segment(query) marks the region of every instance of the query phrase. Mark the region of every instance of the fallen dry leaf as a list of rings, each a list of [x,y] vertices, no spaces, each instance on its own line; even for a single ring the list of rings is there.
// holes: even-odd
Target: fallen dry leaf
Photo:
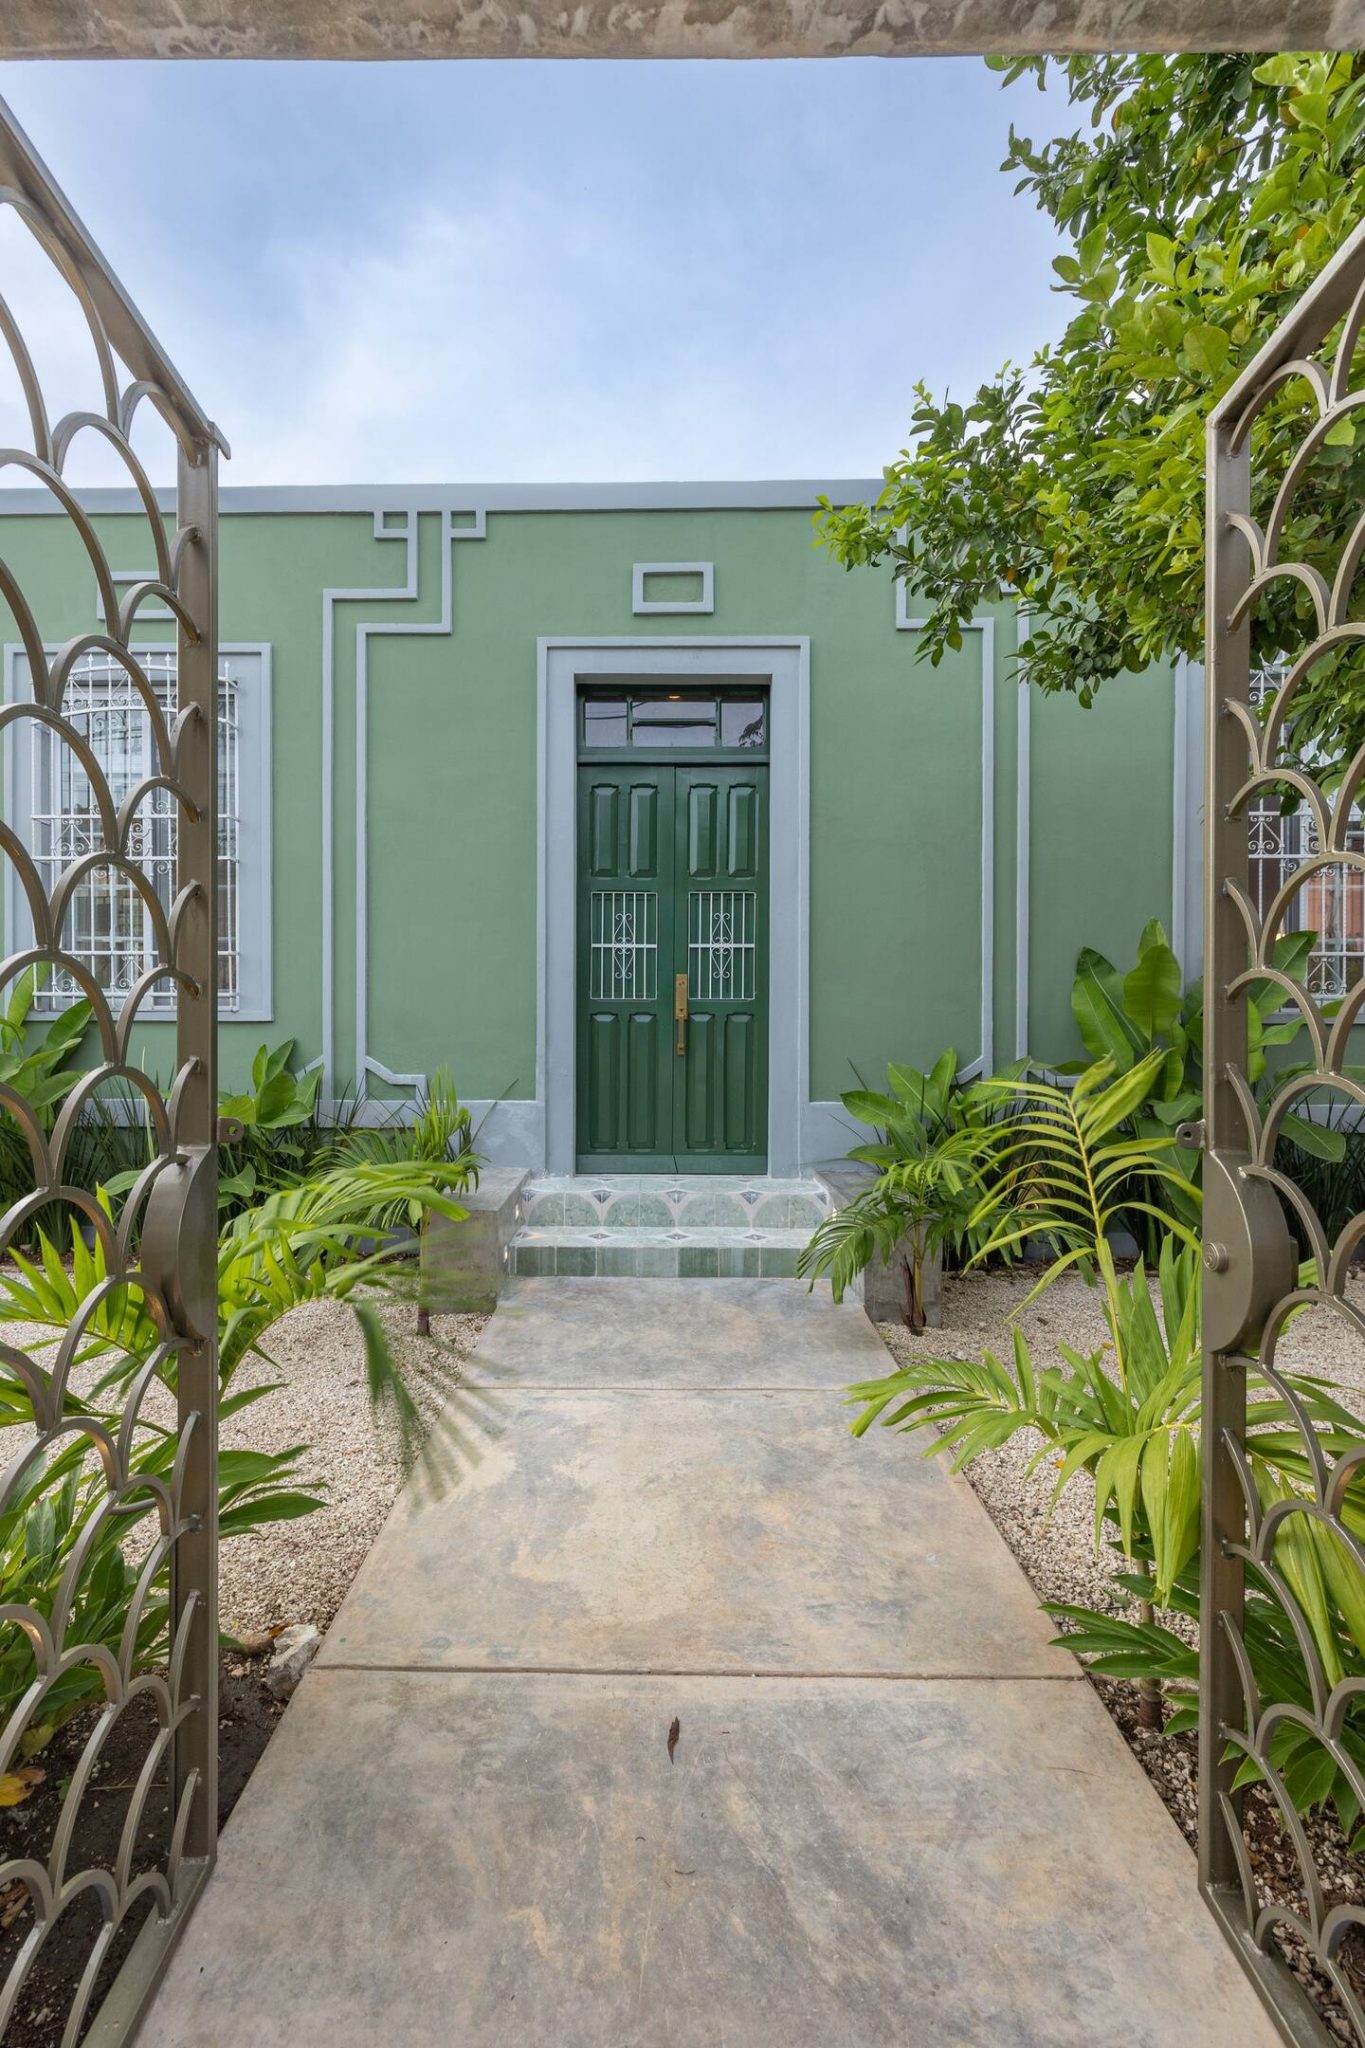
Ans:
[[[667,1739],[667,1747],[670,1764],[674,1761],[674,1755],[680,1735],[680,1719],[675,1716],[670,1726]]]
[[[35,1765],[25,1765],[16,1771],[0,1775],[0,1808],[14,1807],[26,1801],[46,1776],[45,1770]]]
[[[26,1884],[21,1880],[16,1880],[0,1890],[0,1931],[7,1930],[20,1916],[27,1906],[29,1895]]]

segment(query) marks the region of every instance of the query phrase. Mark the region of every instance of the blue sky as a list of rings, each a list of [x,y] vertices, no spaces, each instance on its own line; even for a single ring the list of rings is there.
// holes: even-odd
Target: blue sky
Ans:
[[[1005,357],[1021,358],[1060,327],[1064,305],[1050,292],[1051,229],[999,170],[1011,114],[1027,134],[1069,125],[1065,109],[1023,81],[1006,91],[977,59],[825,63],[0,66],[2,93],[234,448],[225,482],[554,480],[874,475],[903,442],[915,379],[965,395]],[[84,374],[35,299],[33,315],[61,398]],[[12,387],[0,372],[0,432],[11,439]]]

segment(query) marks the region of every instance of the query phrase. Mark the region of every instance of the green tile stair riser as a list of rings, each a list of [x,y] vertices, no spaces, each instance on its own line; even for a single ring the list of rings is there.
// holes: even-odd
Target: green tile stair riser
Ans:
[[[689,1195],[677,1207],[677,1219],[680,1227],[714,1226],[728,1228],[742,1227],[748,1222],[750,1213],[745,1204],[736,1197],[708,1193],[701,1195]]]
[[[525,1188],[526,1223],[509,1246],[505,1265],[515,1275],[620,1278],[793,1277],[799,1254],[825,1210],[818,1183],[735,1176],[539,1176]]]

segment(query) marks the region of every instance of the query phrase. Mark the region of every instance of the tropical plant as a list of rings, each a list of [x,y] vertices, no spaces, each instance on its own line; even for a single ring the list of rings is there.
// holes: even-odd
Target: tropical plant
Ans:
[[[888,1068],[888,1093],[858,1088],[841,1097],[849,1114],[874,1127],[877,1138],[851,1148],[848,1158],[878,1169],[875,1180],[825,1220],[799,1255],[797,1274],[812,1281],[828,1275],[836,1303],[875,1257],[900,1263],[904,1278],[906,1324],[917,1332],[925,1326],[925,1274],[927,1260],[936,1249],[963,1244],[983,1188],[983,1169],[990,1143],[990,1128],[973,1116],[969,1094],[957,1084],[957,1053],[949,1048],[927,1073],[901,1064]]]
[[[1282,1138],[1276,1147],[1275,1168],[1298,1189],[1320,1222],[1327,1242],[1334,1243],[1353,1218],[1365,1211],[1365,1128],[1361,1125],[1359,1108],[1354,1100],[1338,1098],[1323,1103],[1320,1122],[1315,1120],[1315,1134],[1339,1137],[1341,1151],[1334,1157],[1319,1147],[1311,1153]],[[1312,1258],[1317,1251],[1296,1204],[1284,1203],[1286,1219],[1297,1240],[1301,1258]]]
[[[1027,1427],[1037,1428],[1043,1444],[1063,1449],[1062,1483],[1087,1468],[1097,1484],[1097,1542],[1111,1503],[1116,1503],[1124,1543],[1134,1540],[1133,1510],[1139,1481],[1171,1519],[1166,1563],[1179,1570],[1188,1484],[1185,1408],[1198,1372],[1179,1269],[1170,1267],[1163,1298],[1168,1323],[1163,1353],[1160,1328],[1142,1317],[1131,1282],[1126,1289],[1117,1278],[1110,1237],[1122,1207],[1160,1216],[1150,1194],[1174,1192],[1197,1205],[1198,1193],[1170,1162],[1170,1137],[1137,1137],[1129,1129],[1135,1109],[1145,1099],[1163,1055],[1157,1050],[1119,1075],[1108,1058],[1081,1073],[1070,1090],[1029,1073],[999,1077],[980,1086],[982,1100],[999,1095],[1012,1110],[994,1146],[993,1180],[971,1222],[984,1233],[976,1258],[1035,1239],[1050,1247],[1052,1258],[1028,1297],[1029,1301],[1074,1265],[1101,1275],[1115,1358],[1116,1385],[1112,1386],[1101,1351],[1087,1356],[1066,1349],[1064,1378],[1035,1372],[1022,1331],[1013,1329],[1013,1371],[991,1352],[979,1363],[950,1360],[916,1361],[884,1379],[850,1389],[850,1400],[863,1407],[853,1431],[861,1435],[874,1420],[909,1429],[931,1421],[956,1445],[959,1464]],[[1160,1702],[1148,1697],[1145,1717],[1159,1721]],[[1198,1233],[1178,1224],[1193,1255]],[[1150,1316],[1144,1280],[1139,1291]]]
[[[1030,1239],[1049,1245],[1053,1257],[1028,1297],[1029,1301],[1070,1266],[1098,1269],[1108,1288],[1116,1278],[1110,1239],[1125,1213],[1151,1217],[1188,1245],[1198,1244],[1197,1225],[1171,1214],[1173,1196],[1198,1211],[1200,1194],[1175,1161],[1175,1140],[1167,1133],[1139,1133],[1132,1128],[1135,1114],[1148,1099],[1166,1054],[1156,1049],[1121,1072],[1108,1057],[1081,1071],[1070,1088],[1033,1073],[996,1077],[977,1086],[982,1102],[998,1100],[1012,1112],[993,1148],[993,1180],[971,1221],[980,1238],[977,1259],[1022,1247]]]
[[[1361,1803],[1355,1785],[1313,1730],[1321,1706],[1309,1670],[1304,1643],[1268,1576],[1255,1563],[1247,1563],[1241,1638],[1258,1695],[1293,1709],[1273,1731],[1267,1754],[1291,1805],[1300,1813],[1331,1801],[1354,1854],[1365,1850]],[[1292,1597],[1324,1681],[1343,1703],[1336,1739],[1361,1779],[1365,1774],[1365,1575],[1331,1528],[1307,1514],[1287,1516],[1276,1544],[1275,1569]],[[1060,1640],[1101,1676],[1164,1689],[1172,1708],[1164,1732],[1173,1735],[1195,1729],[1199,1721],[1199,1652],[1192,1639],[1200,1614],[1200,1577],[1197,1557],[1182,1571],[1163,1603],[1177,1625],[1143,1611],[1137,1620],[1065,1603],[1046,1603],[1046,1612],[1068,1625]],[[1353,1482],[1344,1496],[1343,1516],[1354,1537],[1365,1535],[1365,1491]],[[1265,1775],[1254,1757],[1230,1747],[1227,1760],[1237,1762],[1233,1788],[1258,1781]],[[1261,1470],[1256,1476],[1261,1503],[1305,1491]],[[1322,1432],[1328,1452],[1361,1442],[1358,1428],[1349,1417],[1350,1428]],[[1114,1581],[1121,1590],[1141,1593],[1147,1581],[1120,1571]]]
[[[355,1122],[339,1136],[328,1157],[333,1164],[360,1166],[387,1163],[417,1162],[432,1167],[446,1165],[452,1187],[477,1186],[481,1157],[473,1148],[471,1111],[459,1101],[449,1069],[439,1066],[428,1080],[411,1122],[394,1117],[376,1126]],[[422,1203],[404,1204],[400,1199],[376,1216],[376,1225],[388,1230],[401,1226],[420,1229],[427,1213]]]
[[[278,1382],[237,1390],[232,1381],[248,1355],[271,1363],[265,1341],[276,1321],[304,1300],[348,1301],[362,1330],[372,1404],[393,1414],[405,1461],[423,1444],[434,1481],[451,1471],[460,1446],[459,1418],[452,1408],[441,1431],[424,1438],[424,1422],[394,1360],[378,1303],[407,1280],[376,1220],[396,1209],[465,1216],[451,1192],[465,1170],[460,1163],[357,1159],[271,1194],[222,1228],[217,1261],[220,1416],[226,1418],[276,1390]],[[154,1511],[154,1500],[137,1482],[166,1474],[177,1452],[176,1434],[145,1400],[140,1406],[132,1480],[112,1516],[105,1481],[84,1464],[90,1446],[79,1437],[35,1461],[0,1527],[0,1606],[22,1598],[47,1613],[65,1574],[75,1570],[81,1591],[83,1639],[116,1644],[132,1614],[136,1577],[126,1562],[124,1542]],[[40,1230],[36,1257],[16,1252],[0,1271],[0,1321],[32,1331],[28,1347],[35,1355],[58,1344],[90,1301],[72,1366],[78,1385],[93,1380],[88,1394],[66,1393],[68,1412],[97,1419],[116,1436],[132,1385],[148,1369],[173,1389],[174,1364],[155,1361],[160,1338],[135,1279],[111,1286],[103,1234],[73,1236],[69,1263]],[[278,1453],[226,1449],[220,1457],[220,1532],[225,1538],[314,1511],[321,1501],[293,1483],[303,1445]],[[163,1566],[137,1627],[139,1656],[151,1662],[165,1650],[166,1600]],[[0,1365],[0,1427],[33,1427],[33,1403],[21,1376]],[[32,1673],[26,1638],[0,1664],[0,1722]],[[94,1668],[84,1663],[67,1674],[57,1706],[65,1711],[102,1683]],[[113,1198],[104,1192],[100,1204],[113,1224]]]
[[[296,1041],[289,1038],[273,1048],[261,1044],[253,1058],[250,1090],[219,1097],[220,1121],[238,1129],[220,1148],[219,1207],[233,1210],[306,1169],[318,1148],[317,1105],[322,1074],[320,1066],[296,1076],[290,1067]]]
[[[1203,1009],[1202,978],[1183,991],[1180,966],[1159,920],[1152,920],[1142,929],[1135,966],[1123,974],[1099,951],[1085,946],[1077,957],[1071,995],[1072,1014],[1091,1059],[1109,1058],[1121,1074],[1156,1051],[1163,1052],[1150,1095],[1135,1113],[1135,1128],[1156,1133],[1199,1118],[1202,1107]],[[1293,1047],[1306,1029],[1298,1012],[1285,1018],[1283,987],[1268,979],[1250,989],[1246,1009],[1248,1024],[1248,1079],[1255,1088],[1270,1078],[1269,1056]],[[1340,1160],[1345,1147],[1339,1130],[1290,1112],[1282,1119],[1286,1135],[1302,1150],[1322,1159]],[[1274,943],[1273,964],[1280,973],[1300,983],[1318,936],[1310,930],[1283,935]],[[1295,1068],[1288,1059],[1277,1066],[1273,1080],[1280,1086]]]
[[[28,968],[18,976],[0,1018],[0,1085],[27,1100],[45,1131],[50,1132],[61,1104],[81,1077],[77,1054],[93,1013],[89,1000],[81,999],[55,1014],[50,1021],[33,1017],[34,1004],[48,971],[45,966]],[[0,1116],[0,1211],[29,1194],[34,1186],[32,1161],[27,1140],[14,1117]]]
[[[1164,1055],[1160,1048],[1116,1079],[1108,1062],[1076,1083],[1081,1102],[1067,1112],[1062,1091],[1027,1080],[1008,1084],[1036,1095],[1038,1107],[1020,1119],[1021,1148],[1003,1167],[1012,1215],[1005,1228],[1050,1238],[1056,1254],[1033,1295],[1074,1263],[1093,1265],[1101,1280],[1109,1342],[1089,1353],[1061,1343],[1062,1366],[1038,1370],[1017,1324],[1008,1363],[990,1352],[980,1361],[926,1358],[849,1390],[858,1436],[875,1422],[904,1431],[934,1425],[926,1456],[948,1445],[956,1470],[1027,1429],[1038,1433],[1033,1467],[1054,1462],[1053,1501],[1084,1470],[1094,1482],[1096,1551],[1107,1533],[1126,1567],[1115,1575],[1116,1592],[1139,1602],[1136,1620],[1077,1607],[1049,1608],[1073,1628],[1065,1642],[1106,1674],[1137,1681],[1145,1721],[1161,1726],[1163,1682],[1187,1683],[1198,1666],[1182,1632],[1157,1619],[1156,1608],[1197,1613],[1202,1455],[1202,1387],[1197,1234],[1164,1237],[1157,1266],[1159,1315],[1143,1267],[1120,1277],[1109,1242],[1113,1187],[1131,1170],[1155,1187],[1171,1172],[1158,1149],[1170,1140],[1113,1141]],[[1335,1463],[1363,1441],[1358,1424],[1322,1379],[1282,1370],[1277,1383],[1253,1370],[1248,1375],[1247,1469],[1262,1501],[1312,1496],[1315,1474],[1303,1430],[1316,1434],[1318,1452]],[[1274,1561],[1306,1615],[1329,1686],[1365,1668],[1365,1576],[1333,1533],[1307,1513],[1286,1518]],[[1308,1701],[1311,1690],[1300,1643],[1266,1581],[1253,1575],[1254,1656],[1265,1660],[1266,1697]],[[1292,1797],[1301,1804],[1336,1796],[1345,1825],[1359,1817],[1341,1774],[1324,1790],[1331,1756],[1301,1727],[1276,1738]],[[1352,1533],[1365,1535],[1365,1482],[1350,1481],[1343,1511]],[[1365,1746],[1365,1711],[1353,1709],[1350,1741]],[[1188,1726],[1192,1705],[1182,1697],[1171,1728]]]

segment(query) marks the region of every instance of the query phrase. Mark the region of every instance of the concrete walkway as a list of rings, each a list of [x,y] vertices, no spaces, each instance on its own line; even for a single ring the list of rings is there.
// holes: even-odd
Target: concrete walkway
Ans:
[[[507,1432],[469,1479],[441,1502],[401,1498],[226,1831],[219,1864],[140,2036],[140,2048],[424,2048],[522,2043],[560,2048],[946,2048],[1269,2047],[1277,2038],[1197,1897],[1192,1856],[1074,1662],[1049,1646],[1046,1617],[968,1486],[884,1431],[855,1444],[837,1390],[886,1369],[888,1357],[863,1316],[788,1282],[530,1279],[516,1283],[485,1333],[470,1374],[500,1388]]]

